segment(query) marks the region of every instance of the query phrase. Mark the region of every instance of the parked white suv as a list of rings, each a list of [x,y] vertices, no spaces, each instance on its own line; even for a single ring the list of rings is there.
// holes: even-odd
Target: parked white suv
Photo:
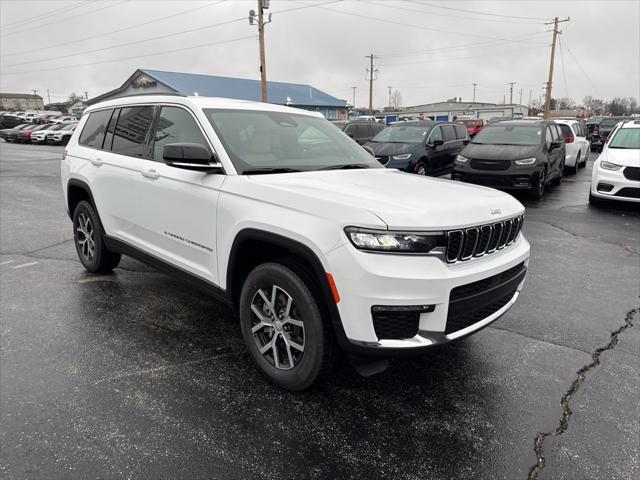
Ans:
[[[88,108],[64,152],[62,183],[79,259],[89,272],[105,272],[117,267],[121,254],[128,254],[187,279],[236,307],[244,340],[257,367],[271,382],[291,390],[302,390],[330,371],[339,348],[358,357],[422,352],[426,348],[465,337],[493,322],[513,305],[525,280],[530,246],[521,233],[524,207],[510,195],[488,188],[408,174],[382,167],[369,153],[316,113],[268,104],[205,97],[145,96],[112,100]]]
[[[595,203],[603,199],[617,200],[631,202],[640,202],[640,120],[627,120],[616,125],[605,142],[601,153],[596,160],[593,167],[589,199],[590,203]]]
[[[559,119],[554,121],[560,126],[565,143],[566,150],[565,165],[570,173],[576,173],[580,167],[586,167],[588,156],[590,149],[590,142],[586,139],[586,135],[581,123],[576,120],[571,120]]]

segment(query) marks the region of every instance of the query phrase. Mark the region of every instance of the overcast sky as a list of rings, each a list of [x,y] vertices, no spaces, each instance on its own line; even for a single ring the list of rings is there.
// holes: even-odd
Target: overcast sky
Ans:
[[[388,105],[388,86],[400,91],[404,106],[433,102],[457,96],[469,102],[473,95],[473,83],[477,83],[476,100],[490,102],[509,101],[509,82],[515,82],[513,100],[527,105],[531,90],[533,98],[539,98],[548,74],[551,38],[550,27],[543,24],[556,16],[572,20],[559,26],[563,32],[556,56],[553,97],[569,96],[579,101],[584,97],[640,96],[640,0],[515,1],[359,0],[271,0],[272,23],[266,27],[267,70],[269,80],[308,84],[352,103],[352,86],[356,86],[356,106],[368,105],[367,54],[375,54],[374,107]],[[254,0],[175,1],[161,0],[56,1],[0,0],[1,31],[0,36],[0,91],[25,93],[35,89],[46,99],[48,88],[52,101],[62,101],[71,92],[87,92],[90,98],[120,86],[136,68],[143,68],[259,79],[257,29],[247,23],[248,10],[257,8]]]

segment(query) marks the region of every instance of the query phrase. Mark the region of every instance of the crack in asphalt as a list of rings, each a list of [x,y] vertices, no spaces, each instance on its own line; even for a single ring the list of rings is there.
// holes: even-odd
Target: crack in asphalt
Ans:
[[[640,310],[640,308],[636,308],[626,313],[623,325],[614,331],[610,333],[610,341],[606,346],[597,348],[592,354],[592,362],[582,367],[576,372],[577,376],[561,399],[562,415],[559,426],[553,432],[538,432],[534,440],[534,451],[538,462],[532,466],[526,480],[536,480],[545,465],[544,444],[547,437],[558,436],[563,434],[568,428],[570,419],[573,413],[570,407],[570,402],[571,398],[579,389],[586,377],[586,373],[600,364],[600,358],[601,354],[614,348],[619,342],[618,337],[625,330],[634,326],[634,317]]]
[[[579,351],[583,353],[590,354],[591,352],[575,346],[560,343],[549,340],[544,338],[527,335],[523,333],[511,330],[503,327],[499,327],[494,325],[491,325],[487,328],[506,332],[523,337],[528,339],[550,344],[556,346],[573,350]]]
[[[640,256],[640,252],[636,251],[632,246],[628,245],[621,245],[617,243],[608,241],[601,238],[582,235],[578,234],[567,229],[550,222],[548,222],[541,220],[537,220],[531,219],[530,222],[537,222],[545,224],[557,229],[561,231],[577,238],[581,238],[587,240],[593,240],[621,247],[626,251]]]

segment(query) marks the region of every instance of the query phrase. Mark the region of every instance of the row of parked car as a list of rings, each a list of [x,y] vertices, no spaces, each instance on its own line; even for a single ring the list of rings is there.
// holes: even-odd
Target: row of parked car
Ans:
[[[44,124],[49,123],[70,123],[77,122],[78,118],[73,115],[66,115],[58,112],[54,113],[47,113],[25,112],[18,111],[14,112],[2,111],[0,114],[0,125],[4,128],[9,128],[24,123]]]
[[[24,143],[39,144],[66,145],[79,123],[75,122],[73,123],[62,123],[40,124],[27,123],[19,125],[13,128],[9,128],[0,130],[0,137],[9,143]]]
[[[347,122],[335,122],[336,126],[372,153],[382,165],[421,175],[438,176],[450,174],[453,179],[508,190],[527,190],[536,198],[541,198],[549,184],[559,184],[565,173],[574,174],[586,165],[590,145],[583,125],[577,119],[547,120],[515,120],[507,119],[485,123],[477,122],[439,122],[424,120],[395,123],[386,128],[375,122],[358,120]]]

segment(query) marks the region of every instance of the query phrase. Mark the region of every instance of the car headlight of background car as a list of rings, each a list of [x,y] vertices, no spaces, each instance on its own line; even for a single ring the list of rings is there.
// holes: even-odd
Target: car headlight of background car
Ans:
[[[617,164],[605,161],[601,161],[600,165],[603,169],[607,170],[616,171],[623,167],[622,166]]]
[[[515,163],[518,165],[532,165],[536,162],[536,158],[527,158],[523,159],[515,160]]]
[[[395,155],[391,157],[395,160],[407,160],[411,158],[412,154],[408,153],[410,154],[405,154]]]
[[[468,160],[468,158],[461,155],[457,155],[456,160],[458,162],[462,163],[466,163]]]
[[[397,232],[391,231],[366,229],[355,227],[346,227],[345,232],[353,245],[357,248],[361,250],[380,252],[415,254],[426,254],[432,250],[437,246],[443,244],[445,239],[444,232]]]

